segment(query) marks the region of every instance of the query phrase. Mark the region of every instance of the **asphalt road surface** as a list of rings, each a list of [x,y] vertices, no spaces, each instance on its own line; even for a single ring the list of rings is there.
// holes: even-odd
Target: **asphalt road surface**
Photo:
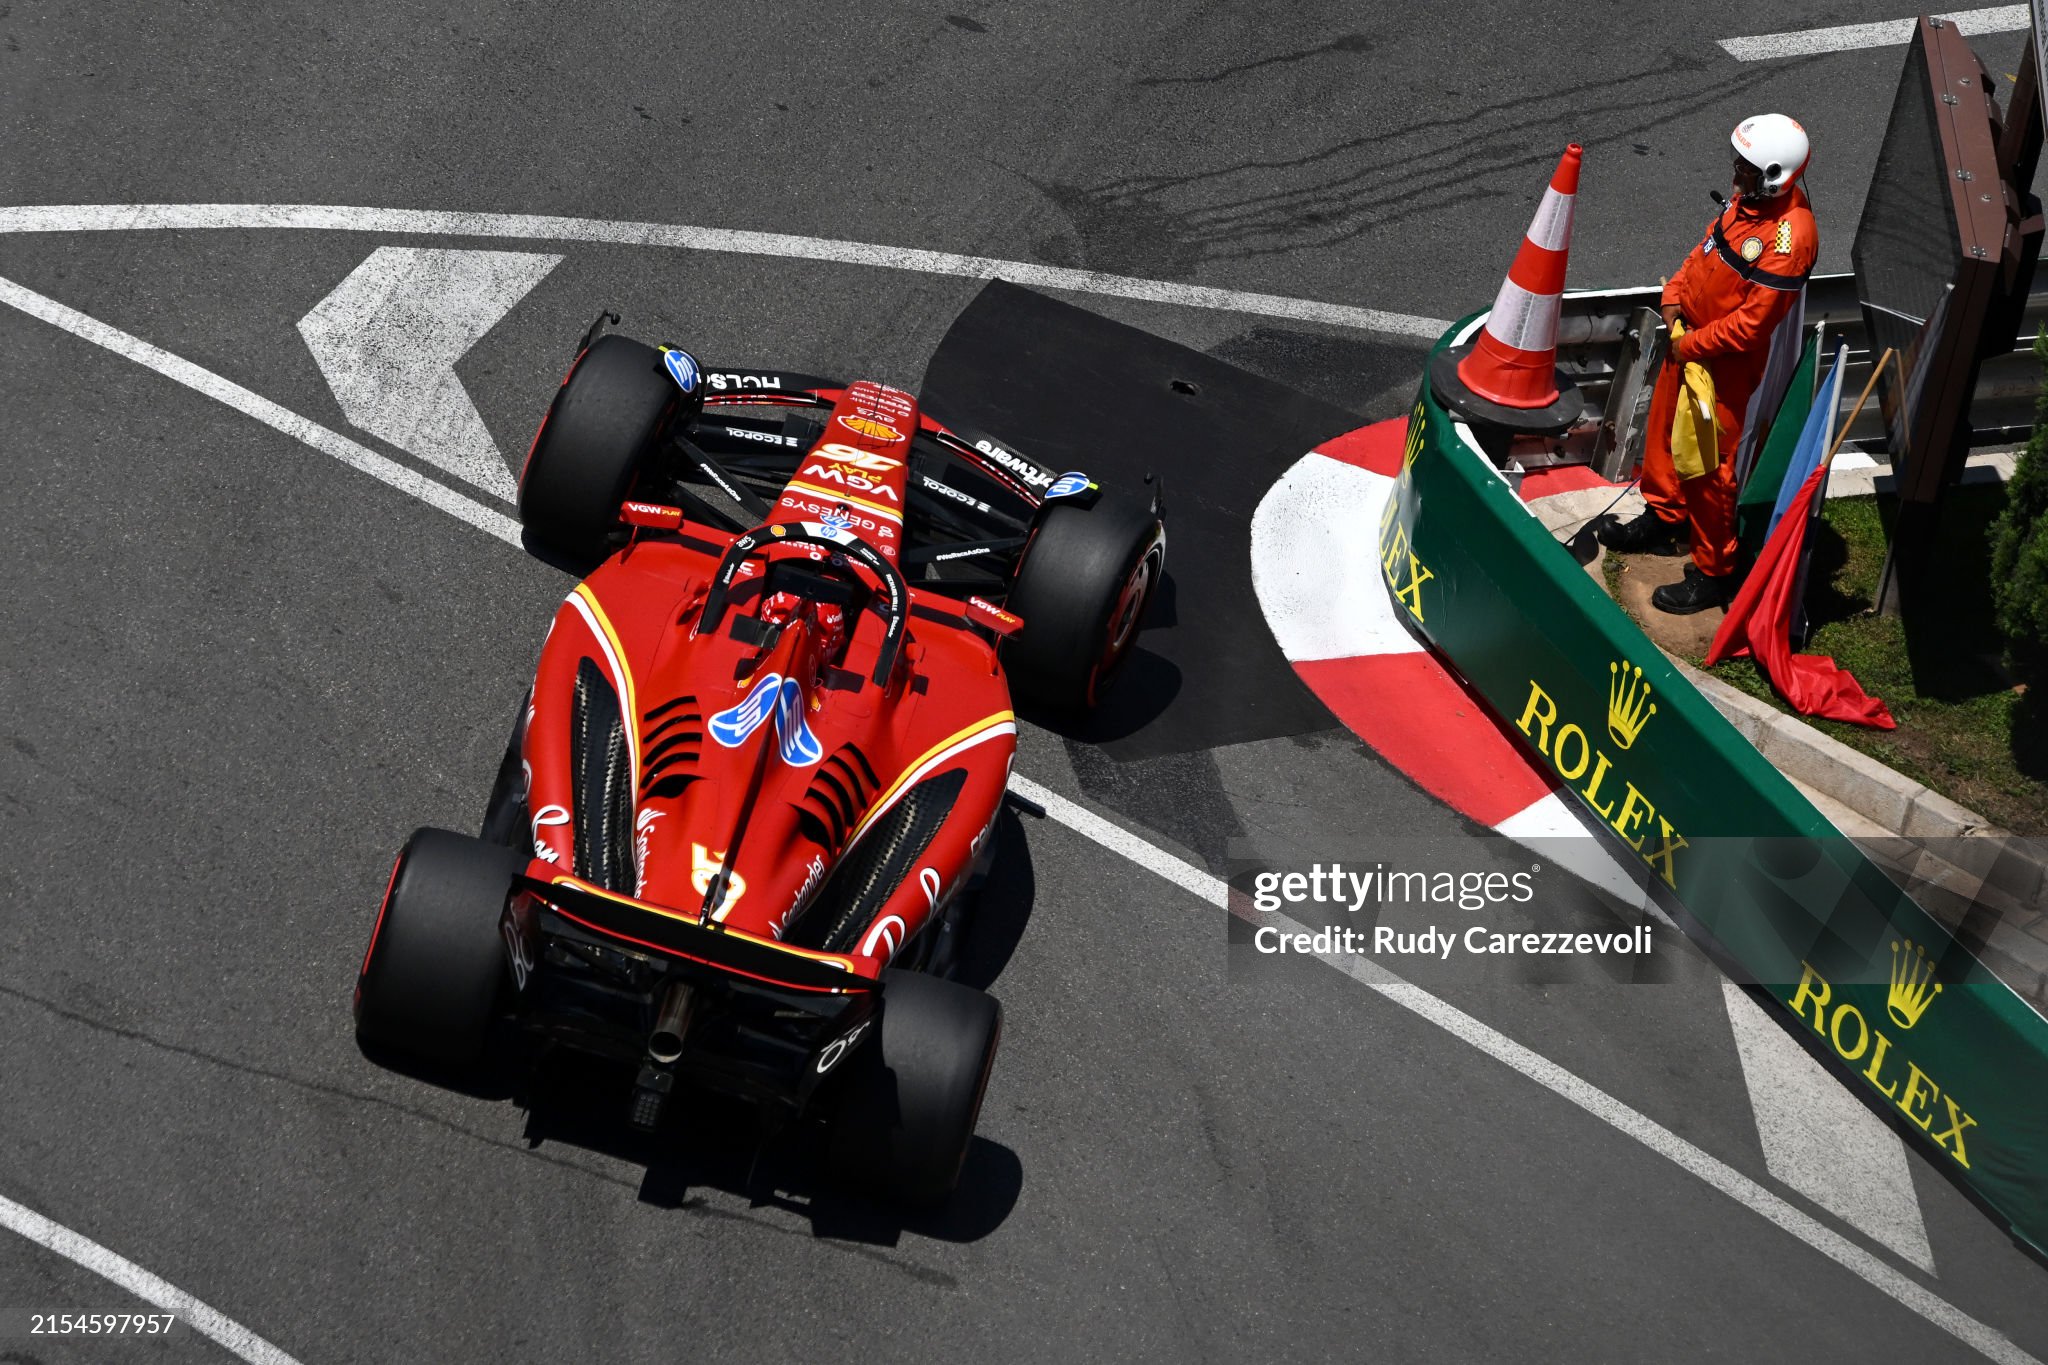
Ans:
[[[354,1046],[347,999],[390,852],[413,825],[474,826],[548,616],[570,582],[512,547],[104,344],[2,308],[0,606],[0,1195],[120,1253],[303,1362],[799,1358],[1959,1361],[2048,1355],[2043,1275],[1924,1164],[1910,1168],[1932,1272],[1772,1182],[1717,979],[1665,931],[1657,982],[1454,980],[1439,996],[1666,1129],[1885,1269],[1876,1282],[1607,1121],[1344,974],[1250,964],[1217,907],[1059,821],[1005,823],[1004,879],[981,951],[1009,1024],[962,1194],[946,1213],[906,1220],[818,1189],[800,1154],[722,1142],[715,1113],[681,1149],[650,1150],[562,1082],[540,1109],[434,1089],[369,1065]],[[1572,284],[1648,282],[1698,238],[1737,117],[1782,108],[1813,130],[1824,269],[1841,269],[1901,55],[1894,47],[1744,65],[1713,40],[1871,17],[1821,5],[1577,6],[882,5],[48,6],[0,3],[0,205],[319,204],[699,225],[949,252],[1442,318],[1486,305],[1562,144],[1587,145]],[[456,367],[498,449],[517,457],[590,315],[609,303],[635,334],[684,341],[701,355],[913,385],[976,281],[870,264],[560,240],[244,228],[0,234],[0,276],[447,482],[411,451],[352,427],[296,325],[380,245],[561,255]],[[1329,722],[1282,737],[1136,759],[1032,729],[1016,770],[1196,867],[1220,874],[1248,852],[1304,866],[1396,839],[1409,860],[1473,858],[1476,834]],[[1070,293],[1069,299],[1376,419],[1401,412],[1418,367],[1415,338],[1236,311]],[[122,1341],[31,1335],[32,1313],[146,1311],[144,1301],[41,1245],[0,1232],[0,1361],[232,1358],[193,1328]],[[1174,545],[1175,555],[1244,555],[1242,544]],[[1979,43],[2010,70],[2018,36]]]

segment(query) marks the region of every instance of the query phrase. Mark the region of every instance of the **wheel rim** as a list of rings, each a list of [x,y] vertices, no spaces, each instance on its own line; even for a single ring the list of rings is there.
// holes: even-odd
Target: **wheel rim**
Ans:
[[[1127,655],[1137,634],[1139,623],[1155,582],[1161,559],[1159,546],[1149,546],[1125,581],[1106,623],[1104,646],[1089,679],[1089,703],[1093,704],[1103,683],[1110,678]]]

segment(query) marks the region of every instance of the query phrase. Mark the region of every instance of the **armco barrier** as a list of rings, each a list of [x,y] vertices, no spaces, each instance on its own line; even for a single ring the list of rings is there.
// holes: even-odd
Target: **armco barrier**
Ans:
[[[1463,421],[1439,406],[1425,377],[1408,431],[1402,471],[1379,530],[1380,561],[1390,591],[1418,630],[1515,730],[1684,912],[1687,931],[1738,978],[1772,997],[1779,1022],[1799,1034],[1844,1083],[1861,1090],[1901,1133],[2038,1253],[2048,1248],[2048,1025],[1835,829],[1719,715],[1525,508]],[[1477,317],[1454,327],[1438,348],[1468,337]]]

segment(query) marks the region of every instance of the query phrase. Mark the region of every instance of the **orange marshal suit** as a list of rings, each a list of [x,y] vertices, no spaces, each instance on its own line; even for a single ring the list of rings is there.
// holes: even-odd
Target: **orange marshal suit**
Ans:
[[[1764,377],[1774,332],[1795,307],[1817,257],[1818,231],[1803,188],[1797,185],[1769,201],[1739,197],[1713,222],[1699,247],[1690,252],[1663,290],[1662,304],[1677,307],[1688,331],[1673,344],[1660,374],[1649,418],[1641,483],[1645,502],[1665,520],[1690,523],[1694,561],[1703,573],[1719,578],[1736,570],[1736,507],[1739,488],[1735,458],[1750,400]],[[1702,477],[1681,481],[1673,465],[1670,440],[1684,363],[1702,362],[1714,378],[1720,459],[1715,468]]]

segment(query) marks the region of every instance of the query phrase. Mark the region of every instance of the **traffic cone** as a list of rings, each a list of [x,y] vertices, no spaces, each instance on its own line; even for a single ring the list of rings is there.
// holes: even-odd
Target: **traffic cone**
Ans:
[[[1581,145],[1571,143],[1564,152],[1475,346],[1457,365],[1457,376],[1472,393],[1494,404],[1517,409],[1543,409],[1557,402],[1560,393],[1556,378],[1556,344],[1582,154]]]

